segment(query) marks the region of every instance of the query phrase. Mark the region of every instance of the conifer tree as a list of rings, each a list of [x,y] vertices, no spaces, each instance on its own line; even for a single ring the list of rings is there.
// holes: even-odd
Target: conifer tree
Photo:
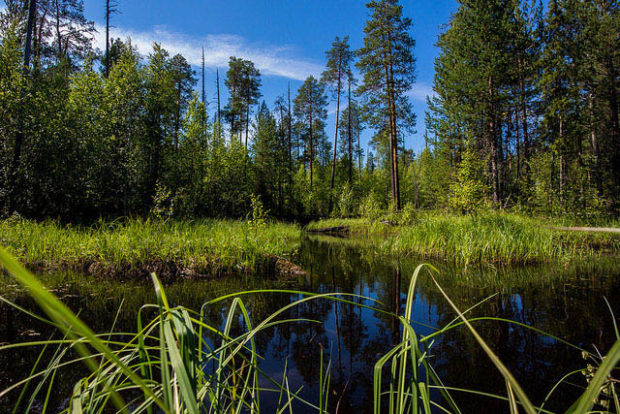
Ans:
[[[104,76],[107,78],[109,75],[111,61],[110,63],[110,33],[111,23],[110,25],[112,15],[118,12],[118,2],[115,0],[105,0],[105,23],[106,27],[105,32],[105,43],[104,68]]]
[[[398,170],[398,146],[399,134],[415,126],[415,118],[411,108],[411,104],[406,94],[414,83],[415,77],[415,59],[412,51],[416,43],[409,33],[412,20],[403,16],[402,7],[397,0],[372,0],[367,5],[371,14],[364,29],[364,45],[359,51],[359,60],[356,65],[363,75],[362,84],[357,90],[364,97],[364,110],[368,124],[376,129],[384,129],[388,131],[389,155],[393,204],[396,209],[400,209],[400,190]]]
[[[327,60],[326,69],[322,74],[321,81],[330,86],[335,96],[336,102],[336,117],[333,148],[330,185],[329,205],[328,209],[330,213],[333,206],[333,195],[335,176],[338,139],[340,116],[340,101],[342,90],[342,82],[344,77],[351,72],[351,62],[353,58],[353,52],[349,49],[348,36],[341,40],[338,36],[334,41],[331,49],[326,52]]]
[[[193,89],[197,82],[194,71],[189,63],[182,55],[177,54],[170,59],[169,64],[176,90],[175,114],[174,137],[174,148],[178,148],[179,137],[183,116],[188,107],[189,103],[192,98]]]
[[[239,134],[239,141],[242,142],[242,130],[245,129],[245,148],[247,149],[249,129],[249,120],[251,112],[251,106],[257,104],[258,100],[261,96],[260,89],[261,84],[260,73],[255,67],[253,62],[241,58],[231,57],[229,61],[229,68],[226,75],[225,83],[229,90],[229,102],[226,109],[226,113],[229,120],[231,131],[231,136],[236,133]]]
[[[307,160],[309,164],[310,178],[310,188],[312,191],[314,174],[313,171],[316,152],[319,142],[324,136],[324,124],[327,117],[327,98],[325,94],[325,86],[312,76],[309,76],[305,81],[298,91],[298,93],[294,101],[294,114],[297,120],[299,127],[299,133],[305,144]]]

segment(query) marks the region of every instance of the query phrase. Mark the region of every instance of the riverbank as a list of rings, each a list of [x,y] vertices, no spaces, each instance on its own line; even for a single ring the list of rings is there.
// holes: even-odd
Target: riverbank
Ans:
[[[161,278],[192,277],[213,277],[225,274],[253,272],[262,267],[274,267],[282,256],[289,256],[299,245],[300,228],[295,224],[269,223],[255,225],[245,221],[221,220],[176,221],[122,220],[102,222],[90,227],[64,226],[53,221],[39,222],[9,219],[0,222],[0,245],[5,247],[25,265],[34,270],[71,270],[90,275],[132,279],[148,277],[150,272],[156,272]]]
[[[526,264],[547,262],[557,260],[565,262],[573,260],[608,254],[618,254],[620,250],[620,236],[616,233],[568,232],[552,228],[556,224],[548,220],[501,212],[486,212],[474,215],[456,215],[437,211],[416,213],[415,217],[408,217],[406,222],[397,215],[376,220],[359,218],[351,219],[331,219],[314,222],[305,227],[305,231],[315,233],[319,232],[345,234],[355,237],[365,237],[365,247],[377,253],[401,257],[417,255],[433,258],[446,259],[465,264],[486,262],[504,264]]]

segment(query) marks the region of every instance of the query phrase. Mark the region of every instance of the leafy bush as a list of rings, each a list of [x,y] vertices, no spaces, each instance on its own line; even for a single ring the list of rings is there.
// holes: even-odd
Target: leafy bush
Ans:
[[[484,196],[487,189],[484,183],[484,174],[485,162],[478,157],[472,147],[471,140],[468,140],[466,147],[462,154],[462,159],[457,170],[456,177],[456,181],[450,187],[450,207],[456,211],[462,213],[472,213],[479,207],[484,200]]]
[[[359,208],[359,215],[364,218],[370,221],[375,221],[379,219],[382,215],[382,211],[380,203],[377,196],[375,192],[370,192],[367,196],[363,198]]]
[[[404,226],[408,226],[413,225],[419,222],[417,211],[412,203],[407,203],[401,210],[398,214],[395,215],[394,220],[397,225]]]
[[[345,183],[337,195],[336,201],[337,200],[336,208],[333,213],[338,217],[345,218],[352,217],[354,210],[354,206],[353,191],[351,187],[348,183]]]
[[[250,198],[251,202],[252,213],[252,217],[248,224],[254,227],[262,227],[266,224],[269,211],[265,209],[261,200],[259,196],[252,194]]]

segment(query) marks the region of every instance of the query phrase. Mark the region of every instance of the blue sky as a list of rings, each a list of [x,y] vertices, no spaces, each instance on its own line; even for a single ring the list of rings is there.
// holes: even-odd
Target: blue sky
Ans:
[[[290,81],[293,96],[307,75],[319,75],[325,63],[325,52],[330,46],[335,36],[350,36],[352,47],[359,48],[363,42],[363,28],[368,15],[364,0],[189,0],[182,1],[150,0],[118,0],[120,14],[113,16],[113,36],[123,38],[130,37],[141,53],[147,54],[153,41],[158,41],[173,54],[181,53],[199,70],[201,46],[205,47],[207,67],[207,92],[211,113],[215,108],[215,69],[219,66],[221,78],[225,74],[228,57],[233,55],[253,60],[263,75],[263,95],[270,108],[277,96],[285,93]],[[423,146],[425,97],[432,92],[433,62],[438,53],[435,44],[442,25],[447,23],[456,6],[456,0],[413,1],[400,0],[404,7],[404,14],[413,20],[412,35],[416,40],[417,82],[410,94],[418,119],[417,133],[406,137],[406,146],[418,152]],[[99,30],[95,40],[100,47],[104,46],[103,15],[103,0],[85,0],[85,15],[97,23]],[[334,117],[332,109],[328,123],[328,137],[333,133]],[[371,133],[366,131],[363,138],[364,145]],[[224,103],[226,95],[222,84]]]

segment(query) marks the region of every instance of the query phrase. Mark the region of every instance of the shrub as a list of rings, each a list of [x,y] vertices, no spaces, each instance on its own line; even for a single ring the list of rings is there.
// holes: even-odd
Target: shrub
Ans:
[[[375,221],[379,219],[382,215],[382,210],[377,196],[375,192],[370,192],[362,201],[359,208],[359,215],[364,218],[370,221]]]
[[[345,218],[351,217],[353,215],[354,205],[353,195],[353,191],[351,187],[348,183],[345,183],[337,195],[336,199],[337,201],[336,208],[333,213],[338,217]]]

